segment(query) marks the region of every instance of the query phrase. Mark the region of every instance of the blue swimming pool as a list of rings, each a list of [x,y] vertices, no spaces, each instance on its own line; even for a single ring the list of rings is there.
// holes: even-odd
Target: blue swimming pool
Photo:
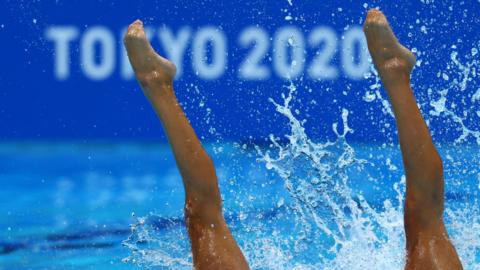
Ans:
[[[62,143],[23,143],[1,144],[0,151],[0,213],[0,269],[135,269],[152,266],[156,269],[191,269],[188,241],[182,218],[183,188],[168,145],[125,143],[108,144]],[[276,159],[274,148],[237,143],[210,144],[208,148],[217,166],[224,201],[225,214],[236,238],[247,255],[253,269],[362,269],[368,264],[373,269],[400,269],[403,262],[403,241],[401,199],[403,191],[400,153],[396,146],[369,144],[349,144],[340,139],[329,145],[312,144],[321,147],[315,151],[324,153],[322,164],[333,166],[325,171],[331,174],[330,184],[316,178],[310,154],[295,156],[295,151],[287,141],[281,144],[285,154],[282,159]],[[453,147],[446,144],[440,148],[446,164],[447,180],[447,218],[452,236],[467,269],[479,269],[480,255],[480,222],[478,211],[479,172],[477,164],[464,162],[478,156],[480,149],[476,146]],[[314,198],[307,187],[315,182],[331,201],[318,192]],[[340,160],[346,163],[338,167],[332,162]],[[269,157],[265,158],[266,150],[270,150]],[[137,224],[132,231],[131,224]]]
[[[223,199],[226,220],[253,270],[371,270],[402,269],[405,261],[403,221],[405,180],[392,109],[370,58],[362,28],[367,10],[378,7],[386,13],[398,39],[418,56],[411,81],[418,104],[444,161],[446,197],[445,220],[451,237],[466,270],[480,270],[480,31],[480,0],[460,1],[421,0],[411,1],[379,0],[363,1],[343,0],[304,1],[292,0],[266,1],[228,1],[208,0],[138,1],[134,7],[130,1],[50,1],[4,0],[0,9],[0,124],[0,270],[192,269],[192,259],[183,217],[184,192],[181,180],[161,126],[136,81],[122,42],[125,29],[134,19],[141,19],[153,47],[177,65],[175,90],[182,107],[215,163]]]

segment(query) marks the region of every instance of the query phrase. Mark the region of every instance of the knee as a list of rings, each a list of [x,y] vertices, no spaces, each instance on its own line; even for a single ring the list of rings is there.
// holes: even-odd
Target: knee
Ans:
[[[443,162],[439,154],[437,153],[431,158],[429,166],[427,167],[427,171],[429,174],[429,178],[433,180],[442,180],[443,182]]]
[[[208,155],[199,155],[190,159],[188,165],[185,169],[181,170],[183,180],[185,185],[186,197],[187,202],[193,206],[209,204],[220,204],[221,200],[217,177],[213,162]]]
[[[438,194],[433,194],[435,195],[422,197],[413,200],[412,196],[407,196],[405,204],[405,215],[404,217],[405,227],[407,234],[416,234],[416,233],[428,231],[437,227],[441,224],[443,224],[443,214],[444,208],[443,201],[443,197],[438,196]]]
[[[209,225],[210,224],[215,224],[219,217],[222,217],[221,205],[221,201],[212,201],[196,200],[192,198],[187,198],[185,204],[184,210],[187,226],[191,227],[192,225],[201,224],[199,225],[205,224]]]
[[[418,210],[425,210],[430,211],[433,209],[443,209],[444,197],[444,186],[443,163],[439,155],[435,153],[420,164],[416,164],[414,168],[408,168],[407,173],[407,190],[406,207],[410,209],[414,212]]]
[[[413,160],[405,159],[405,168],[407,179],[412,179],[414,183],[419,182],[419,183],[424,182],[428,183],[437,180],[443,180],[443,163],[441,158],[434,149],[434,152],[426,155],[422,157],[422,160]]]

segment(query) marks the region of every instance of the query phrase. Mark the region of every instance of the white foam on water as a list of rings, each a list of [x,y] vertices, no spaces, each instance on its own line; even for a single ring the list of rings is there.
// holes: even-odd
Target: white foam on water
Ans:
[[[379,206],[366,199],[363,194],[354,188],[356,177],[369,174],[367,168],[374,166],[377,170],[395,173],[399,169],[389,157],[382,163],[375,163],[359,158],[355,149],[348,141],[348,135],[353,132],[348,123],[349,110],[345,107],[339,111],[339,122],[331,126],[336,137],[333,141],[315,142],[307,135],[303,121],[296,118],[293,107],[297,86],[292,83],[288,87],[288,95],[282,95],[281,101],[270,99],[276,111],[288,121],[289,132],[282,139],[270,134],[271,147],[256,147],[260,161],[282,180],[291,200],[279,200],[274,204],[285,213],[281,218],[273,218],[275,222],[261,218],[253,219],[249,214],[242,211],[236,225],[238,232],[236,236],[247,258],[252,269],[294,269],[298,270],[323,269],[346,269],[350,270],[365,269],[403,269],[405,261],[405,237],[403,225],[403,205],[405,185],[405,177],[400,178],[390,187],[380,179],[372,180],[372,185],[379,184],[384,189],[390,189],[394,195],[382,201]],[[474,104],[480,103],[480,89],[477,85],[479,64],[477,47],[472,48],[470,55],[460,57],[454,45],[447,66],[438,73],[442,87],[428,86],[428,101],[421,105],[427,121],[445,119],[445,129],[459,129],[459,134],[454,144],[463,146],[472,139],[480,146],[480,127],[471,123],[479,123],[480,111],[474,107],[457,108],[461,104],[454,104],[452,96],[461,95]],[[191,269],[191,255],[187,233],[183,225],[168,225],[170,219],[165,219],[167,229],[158,230],[158,226],[152,226],[152,221],[159,217],[153,215],[140,219],[132,228],[132,235],[123,243],[132,253],[125,261],[145,267],[155,267],[159,269]],[[477,199],[447,200],[445,215],[447,228],[465,268],[475,270],[480,269],[480,205]],[[480,153],[472,152],[467,155],[468,163],[458,152],[447,150],[444,156],[446,175],[453,175],[446,180],[447,195],[452,196],[467,196],[478,198],[480,187]],[[382,91],[378,75],[372,67],[373,83],[363,96],[363,100],[370,103],[379,102],[382,114],[393,117],[391,106]],[[285,219],[291,225],[288,233],[272,227],[274,223]],[[474,186],[464,180],[473,175],[478,179]],[[421,32],[425,33],[433,29],[431,25],[422,25]],[[417,65],[429,65],[429,59],[419,59]],[[419,0],[425,4],[433,4],[434,0]],[[248,200],[243,195],[235,200]],[[286,15],[285,20],[294,19]]]
[[[384,163],[373,163],[356,157],[356,150],[348,143],[347,136],[354,131],[348,125],[349,109],[341,109],[340,117],[341,121],[331,126],[336,137],[335,141],[315,142],[308,137],[304,125],[305,121],[298,119],[292,106],[298,88],[292,82],[288,87],[288,95],[282,95],[281,103],[270,99],[278,114],[288,120],[289,133],[285,135],[285,141],[270,134],[271,147],[266,149],[261,147],[256,148],[260,161],[281,179],[292,200],[287,202],[282,199],[275,203],[278,209],[283,209],[293,227],[287,232],[275,229],[271,222],[261,218],[253,220],[251,216],[242,212],[236,226],[240,228],[237,237],[252,269],[402,269],[405,262],[405,237],[403,227],[403,205],[405,178],[401,179],[391,187],[379,182],[383,189],[393,188],[395,196],[383,201],[383,207],[373,205],[351,187],[356,175],[366,174],[367,166],[375,166],[380,170],[394,172],[398,170],[390,158],[386,158]],[[161,269],[190,269],[192,264],[188,238],[185,227],[166,218],[163,231],[152,225],[156,215],[140,219],[132,228],[132,235],[123,243],[131,250],[131,254],[125,261],[145,267],[155,267]],[[480,146],[478,126],[467,127],[466,117],[471,108],[466,107],[460,115],[448,96],[462,92],[471,102],[479,102],[480,90],[474,90],[471,79],[477,76],[473,70],[479,65],[476,59],[463,64],[453,52],[448,69],[450,73],[447,87],[439,91],[428,89],[429,102],[423,106],[431,108],[426,117],[427,121],[446,118],[461,131],[455,143],[459,144],[473,137]],[[446,204],[445,216],[448,230],[466,269],[480,269],[480,218],[479,203],[477,199],[458,202],[454,205]],[[454,152],[446,151],[445,162],[446,174],[461,174],[452,179],[446,179],[447,188],[477,198],[480,187],[480,173],[477,165],[470,169],[469,165],[479,164],[479,153],[468,153],[469,164],[465,164],[465,159]],[[375,82],[371,88],[376,98],[366,102],[381,101],[384,115],[393,115],[390,105],[382,95],[380,82],[374,70]],[[474,174],[478,180],[477,186],[471,187],[463,180]],[[249,233],[256,235],[244,240]],[[237,200],[247,199],[240,196]]]
[[[282,102],[278,103],[271,99],[278,113],[288,119],[290,131],[285,137],[287,141],[283,141],[273,135],[270,136],[271,148],[256,147],[260,161],[265,163],[266,168],[275,172],[282,180],[293,202],[286,210],[286,216],[292,216],[293,227],[290,236],[283,235],[274,228],[272,233],[266,232],[266,220],[240,219],[240,226],[245,226],[249,232],[257,235],[249,240],[238,239],[252,269],[394,269],[402,269],[405,262],[405,239],[403,227],[403,205],[405,178],[401,179],[391,187],[395,192],[396,196],[383,201],[383,207],[376,207],[366,200],[362,194],[352,189],[352,170],[359,176],[365,168],[373,165],[367,161],[356,157],[355,149],[347,142],[347,136],[354,131],[348,125],[349,110],[341,109],[341,122],[333,124],[332,128],[336,136],[336,140],[319,143],[310,139],[305,132],[304,122],[295,117],[291,105],[295,98],[297,87],[292,83],[288,88],[288,95],[282,95]],[[132,234],[125,244],[133,253],[126,261],[148,267],[152,266],[179,269],[191,269],[191,258],[186,231],[183,226],[170,226],[169,230],[158,231],[152,224],[157,217],[153,215],[142,219],[132,227]],[[466,269],[478,269],[478,250],[480,246],[480,224],[478,202],[472,204],[465,203],[460,207],[447,205],[446,214],[447,226]],[[385,163],[387,170],[394,171],[398,169],[387,160]],[[436,105],[437,111],[444,111],[441,105]],[[277,203],[278,208],[284,207],[285,202]]]
[[[131,226],[132,232],[128,239],[123,242],[123,245],[130,250],[131,254],[126,258],[122,260],[126,263],[132,263],[144,268],[156,267],[162,269],[161,266],[169,270],[171,266],[178,270],[187,269],[192,269],[191,255],[187,233],[185,228],[172,220],[162,218],[153,214],[139,218],[137,223]],[[158,222],[163,223],[163,227],[158,225]],[[169,233],[162,233],[165,229]]]
[[[360,170],[368,162],[355,157],[355,150],[346,142],[346,136],[353,131],[348,125],[348,110],[342,109],[341,117],[343,126],[340,133],[338,123],[333,125],[333,130],[337,137],[335,142],[316,143],[309,139],[301,122],[292,113],[290,106],[296,88],[292,83],[288,96],[284,98],[283,104],[274,103],[278,112],[289,119],[290,134],[286,136],[288,140],[287,144],[283,146],[272,136],[271,140],[277,149],[274,154],[270,151],[264,152],[259,148],[258,150],[267,167],[273,170],[284,180],[286,188],[295,199],[295,215],[297,215],[297,225],[302,227],[303,236],[298,239],[308,239],[305,249],[317,248],[317,252],[325,255],[319,256],[318,263],[324,269],[373,269],[400,268],[403,263],[402,249],[404,242],[402,235],[403,225],[402,221],[403,217],[398,206],[403,204],[399,184],[395,187],[399,195],[395,204],[390,201],[384,201],[384,211],[375,210],[365,199],[362,195],[354,192],[350,187],[349,170]],[[301,160],[302,167],[294,166]],[[378,267],[371,268],[373,260]],[[330,246],[325,246],[322,242],[330,242]]]

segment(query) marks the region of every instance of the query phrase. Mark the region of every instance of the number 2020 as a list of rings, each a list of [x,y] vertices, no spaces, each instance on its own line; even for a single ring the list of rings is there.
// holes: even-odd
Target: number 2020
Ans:
[[[340,42],[334,30],[330,27],[320,26],[311,31],[306,42],[304,36],[299,29],[291,26],[280,28],[271,40],[266,31],[258,27],[247,27],[239,36],[239,45],[248,50],[245,60],[239,66],[239,78],[246,80],[267,80],[271,75],[271,69],[263,62],[270,52],[270,40],[272,43],[271,60],[275,74],[279,77],[287,79],[294,79],[300,76],[306,71],[309,77],[316,80],[333,80],[339,77],[340,73],[339,68],[333,65],[333,60],[338,51],[337,47],[341,45],[339,60],[345,76],[351,79],[356,80],[363,78],[364,74],[368,72],[370,67],[369,56],[364,35],[360,27],[356,26],[346,30]],[[307,63],[306,43],[315,51],[314,56],[310,63]]]

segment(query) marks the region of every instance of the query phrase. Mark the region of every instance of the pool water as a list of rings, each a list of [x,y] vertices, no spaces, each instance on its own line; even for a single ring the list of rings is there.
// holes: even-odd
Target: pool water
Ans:
[[[134,7],[125,1],[100,1],[87,5],[82,1],[6,1],[0,17],[0,31],[5,37],[4,69],[0,74],[0,123],[3,128],[0,138],[0,270],[32,269],[192,269],[192,259],[183,217],[184,193],[182,183],[169,147],[157,132],[160,128],[135,82],[120,40],[127,23],[138,17],[143,19],[156,49],[180,55],[178,68],[183,71],[176,82],[177,96],[215,163],[224,202],[224,215],[252,269],[297,270],[326,269],[365,270],[403,269],[405,259],[403,221],[405,181],[392,110],[371,62],[361,30],[366,10],[378,6],[385,10],[399,38],[418,58],[412,78],[412,85],[420,107],[443,159],[445,172],[446,224],[466,270],[480,270],[480,84],[480,54],[478,1],[302,1],[286,1],[218,3],[214,1],[194,1],[174,3],[167,1],[148,1]],[[219,37],[215,57],[207,57],[215,46],[200,42],[206,32]],[[200,68],[216,62],[216,73]],[[115,13],[103,12],[114,7]]]
[[[225,216],[237,240],[247,256],[252,269],[402,269],[404,257],[403,210],[404,179],[400,153],[397,144],[356,144],[348,142],[348,110],[342,112],[342,122],[333,126],[337,139],[330,142],[315,142],[307,136],[302,124],[290,111],[289,96],[276,106],[278,112],[285,116],[289,123],[290,133],[282,140],[272,135],[268,144],[228,142],[207,145],[216,165],[223,197]],[[168,145],[151,143],[31,143],[23,142],[0,145],[0,214],[0,269],[133,269],[152,267],[156,269],[191,269],[191,258],[188,240],[183,221],[183,186]],[[480,269],[480,222],[478,192],[480,188],[479,146],[446,144],[438,146],[445,163],[446,185],[446,218],[448,228],[466,269]]]

